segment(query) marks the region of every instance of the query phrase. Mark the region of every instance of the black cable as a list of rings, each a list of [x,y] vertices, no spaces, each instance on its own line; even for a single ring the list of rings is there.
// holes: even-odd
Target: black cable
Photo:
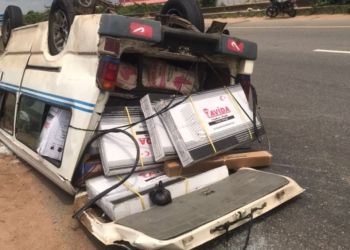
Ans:
[[[84,211],[90,207],[98,200],[111,191],[117,188],[125,182],[135,171],[139,161],[140,155],[140,148],[137,141],[136,140],[131,134],[123,130],[119,129],[113,129],[111,130],[102,132],[92,137],[90,141],[87,144],[81,156],[79,162],[80,166],[86,153],[88,149],[95,140],[108,133],[116,132],[119,133],[119,132],[124,134],[131,138],[134,143],[136,147],[136,157],[135,162],[133,167],[127,176],[126,176],[118,183],[100,193],[93,198],[75,213],[73,216],[74,219],[81,215]]]
[[[248,247],[250,236],[251,231],[253,224],[253,212],[251,212],[249,218],[250,216],[250,219],[248,223],[248,232],[246,237],[245,244],[242,250],[246,250],[247,246]]]
[[[217,231],[220,231],[225,230],[227,236],[230,227],[235,224],[241,221],[248,219],[250,219],[248,227],[248,231],[244,247],[243,246],[243,250],[246,250],[247,247],[249,242],[250,235],[251,229],[253,225],[253,215],[256,211],[261,210],[265,208],[267,204],[265,203],[263,203],[261,207],[256,207],[251,209],[251,212],[247,215],[243,217],[241,213],[239,218],[231,222],[227,221],[227,222],[215,228],[210,230],[211,235]]]

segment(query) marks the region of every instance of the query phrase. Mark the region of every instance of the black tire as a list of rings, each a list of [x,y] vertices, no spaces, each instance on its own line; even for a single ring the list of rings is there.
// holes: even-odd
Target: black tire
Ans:
[[[94,8],[96,4],[97,0],[76,0],[79,4],[80,5],[85,8]]]
[[[98,0],[73,0],[73,4],[75,13],[78,14],[93,14],[94,12],[97,1]]]
[[[48,42],[49,50],[51,55],[56,55],[60,53],[64,48],[67,42],[70,31],[71,26],[73,22],[75,15],[73,4],[71,0],[54,0],[51,6],[50,11],[49,19]]]
[[[269,6],[266,10],[266,15],[271,18],[273,18],[277,16],[278,14],[278,10],[277,8],[273,6]]]
[[[289,16],[291,17],[295,17],[297,13],[297,10],[293,8],[294,9],[291,9],[288,13]]]
[[[199,31],[204,32],[205,25],[204,24],[204,20],[202,12],[200,8],[194,0],[168,0],[163,6],[160,13],[164,15],[169,14],[174,14],[182,18],[187,20],[199,30]]]
[[[6,9],[3,16],[3,23],[1,28],[2,40],[5,47],[6,47],[10,39],[12,30],[19,27],[23,26],[23,15],[21,10],[18,6],[9,5]]]

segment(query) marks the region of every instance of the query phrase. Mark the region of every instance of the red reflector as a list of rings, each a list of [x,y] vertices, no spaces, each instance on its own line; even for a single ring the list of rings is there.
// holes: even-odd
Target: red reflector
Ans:
[[[120,42],[114,39],[110,38],[107,37],[105,40],[104,50],[106,51],[113,52],[117,55],[119,55],[120,51]]]
[[[227,49],[238,53],[243,53],[244,49],[244,43],[242,42],[238,42],[232,39],[228,39]]]
[[[143,24],[135,23],[136,22],[131,22],[130,27],[130,34],[151,38],[153,37],[153,28],[151,26]]]

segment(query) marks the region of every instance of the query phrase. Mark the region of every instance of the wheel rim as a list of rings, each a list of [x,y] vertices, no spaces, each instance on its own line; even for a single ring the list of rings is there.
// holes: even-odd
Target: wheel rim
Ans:
[[[268,9],[267,14],[269,17],[273,17],[275,13],[275,10],[273,8],[269,8],[271,9]]]
[[[92,0],[79,0],[79,4],[85,7],[90,7],[92,4]]]
[[[59,10],[54,13],[53,28],[53,41],[57,51],[61,52],[66,44],[68,39],[69,32],[69,28],[68,21],[66,15],[62,10]]]
[[[5,41],[9,41],[8,40],[10,36],[10,19],[9,17],[6,21],[6,25],[5,32],[3,36],[4,36]]]

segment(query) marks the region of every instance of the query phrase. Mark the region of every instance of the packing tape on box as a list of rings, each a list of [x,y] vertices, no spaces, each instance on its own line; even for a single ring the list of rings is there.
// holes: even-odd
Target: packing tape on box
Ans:
[[[135,190],[126,182],[125,182],[122,184],[126,187],[132,192],[140,198],[138,199],[140,199],[143,210],[146,210],[146,206],[143,198],[141,194]],[[122,181],[122,178],[118,175],[115,176],[117,177],[119,181]]]
[[[127,115],[129,123],[130,126],[132,123],[132,122],[129,112],[127,105],[125,108]],[[132,134],[135,140],[137,141],[137,138],[135,132],[133,128],[133,127],[132,125],[131,130]],[[141,153],[140,155],[139,158],[140,156],[141,170],[144,166],[144,164],[143,159]]]
[[[190,101],[195,112],[197,117],[199,120],[203,130],[204,130],[205,133],[207,138],[209,141],[215,153],[217,153],[216,149],[206,128],[204,125],[202,120],[198,114],[197,110],[194,104],[193,100],[191,96],[189,96]]]
[[[180,176],[178,178],[185,180],[185,186],[186,184],[185,190],[185,194],[188,194],[188,185],[189,187],[188,183],[188,179],[186,177]]]
[[[224,87],[228,93],[228,94],[230,97],[238,112],[242,120],[246,125],[248,131],[251,139],[253,139],[252,134],[249,128],[240,108],[237,103],[237,102],[230,91],[228,89],[225,85]]]

